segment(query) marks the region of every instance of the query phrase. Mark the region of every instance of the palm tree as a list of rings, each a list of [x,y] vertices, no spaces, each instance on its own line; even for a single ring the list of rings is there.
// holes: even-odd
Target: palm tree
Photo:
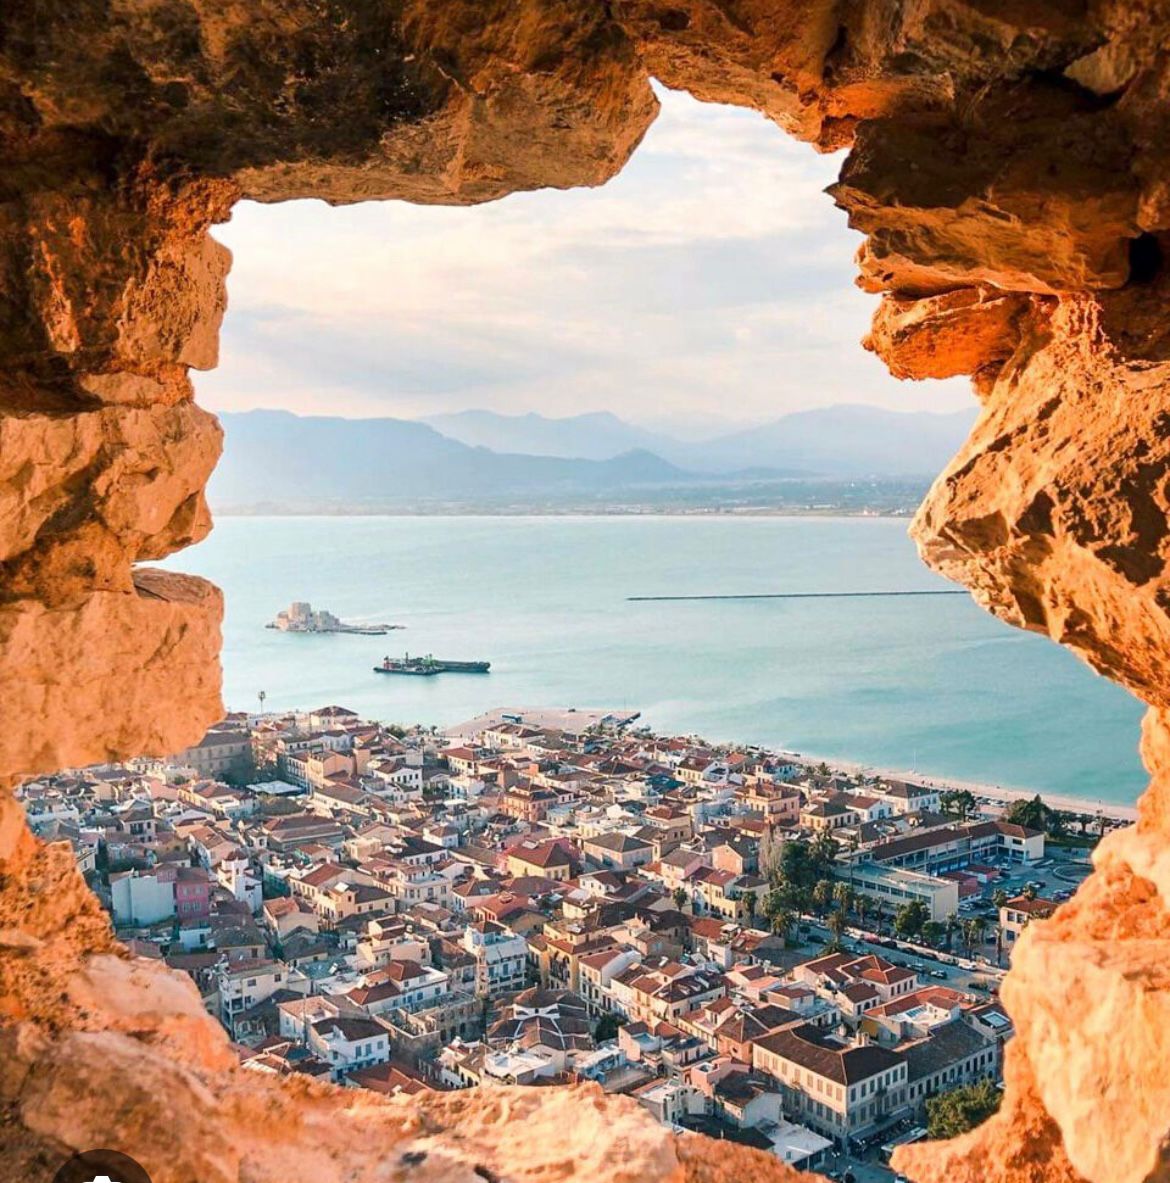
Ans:
[[[992,901],[997,909],[1004,907],[1007,903],[1009,898],[1005,889],[999,888],[993,894]]]
[[[773,934],[781,936],[787,943],[795,922],[795,914],[787,908],[783,908],[769,917]]]
[[[833,898],[837,905],[845,912],[847,912],[852,909],[854,901],[854,893],[852,888],[847,882],[840,882],[834,887],[833,894]]]
[[[841,939],[846,927],[846,917],[842,908],[834,908],[830,913],[827,920],[827,926],[831,934],[831,939],[827,947],[830,952],[839,952],[841,947]]]
[[[945,935],[947,952],[952,950],[953,936],[958,926],[958,921],[955,913],[950,913],[947,917],[945,923]]]
[[[746,894],[743,901],[749,923],[754,919],[757,908],[757,900],[755,892],[751,891]]]
[[[817,882],[813,890],[813,902],[819,912],[823,912],[833,900],[834,886],[830,880],[822,879]]]

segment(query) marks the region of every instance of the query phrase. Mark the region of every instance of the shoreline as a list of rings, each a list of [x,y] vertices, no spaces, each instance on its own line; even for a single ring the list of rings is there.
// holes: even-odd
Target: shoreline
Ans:
[[[735,519],[799,518],[910,521],[918,507],[893,509],[849,508],[841,506],[802,508],[797,506],[675,509],[654,506],[638,507],[604,506],[593,509],[584,506],[554,507],[476,507],[469,505],[433,508],[415,507],[349,507],[333,509],[328,507],[301,508],[220,506],[212,508],[215,518],[249,519],[266,518],[496,518],[507,519],[538,518],[616,518]]]
[[[1028,800],[1039,795],[1046,805],[1068,812],[1086,816],[1101,815],[1108,818],[1129,823],[1136,822],[1138,815],[1137,806],[1050,793],[909,770],[890,769],[834,757],[825,757],[815,753],[801,753],[781,749],[780,754],[797,758],[805,762],[826,763],[832,770],[907,781],[926,785],[944,791],[970,791],[977,797],[986,797],[1005,805],[1021,800]]]

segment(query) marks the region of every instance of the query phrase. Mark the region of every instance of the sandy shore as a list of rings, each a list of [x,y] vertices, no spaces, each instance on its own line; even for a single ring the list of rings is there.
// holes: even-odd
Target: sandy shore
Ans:
[[[784,752],[805,762],[823,762],[836,771],[903,780],[924,784],[943,791],[969,791],[977,797],[985,797],[1006,805],[1018,800],[1033,798],[1037,791],[943,777],[904,769],[900,770],[883,768],[807,753]],[[1137,818],[1137,806],[1105,801],[1040,792],[1043,801],[1051,807],[1072,813],[1090,816],[1100,815],[1125,822],[1134,822]]]

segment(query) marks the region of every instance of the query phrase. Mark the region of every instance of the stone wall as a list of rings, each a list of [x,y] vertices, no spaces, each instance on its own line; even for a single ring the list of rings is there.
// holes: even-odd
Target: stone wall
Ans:
[[[964,1140],[903,1151],[899,1166],[916,1180],[1132,1183],[1170,1178],[1160,1150],[1170,1122],[1169,965],[1170,663],[1170,404],[1165,251],[1170,248],[1168,5],[1136,0],[395,0],[11,0],[0,12],[0,679],[7,711],[0,743],[0,789],[29,772],[184,747],[218,717],[220,593],[202,581],[138,566],[190,545],[211,527],[202,491],[220,450],[219,426],[192,403],[189,370],[214,366],[228,255],[209,233],[241,197],[474,203],[524,188],[601,184],[622,167],[656,112],[649,76],[708,100],[753,106],[817,149],[851,148],[832,196],[864,235],[858,283],[881,297],[867,345],[901,378],[970,374],[984,409],[963,449],[935,484],[912,528],[923,557],[1011,624],[1046,633],[1151,705],[1142,747],[1153,780],[1136,827],[1103,843],[1094,875],[1052,921],[1028,929],[1004,991],[1017,1026],[1002,1113]],[[64,853],[33,842],[11,797],[0,799],[0,1121],[6,1178],[46,1178],[61,1151],[115,1138],[163,1183],[189,1179],[711,1180],[784,1177],[761,1157],[667,1134],[631,1105],[590,1091],[511,1090],[401,1104],[306,1084],[243,1079],[223,1036],[183,981],[127,961]]]

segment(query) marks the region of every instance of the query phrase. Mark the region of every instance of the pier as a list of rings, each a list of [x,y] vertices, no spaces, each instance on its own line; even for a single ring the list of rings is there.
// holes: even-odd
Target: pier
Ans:
[[[970,593],[964,590],[939,589],[925,590],[889,590],[818,592],[742,593],[698,594],[675,594],[628,596],[626,602],[718,601],[729,600],[792,600],[815,599],[919,597],[962,596],[969,597]]]

